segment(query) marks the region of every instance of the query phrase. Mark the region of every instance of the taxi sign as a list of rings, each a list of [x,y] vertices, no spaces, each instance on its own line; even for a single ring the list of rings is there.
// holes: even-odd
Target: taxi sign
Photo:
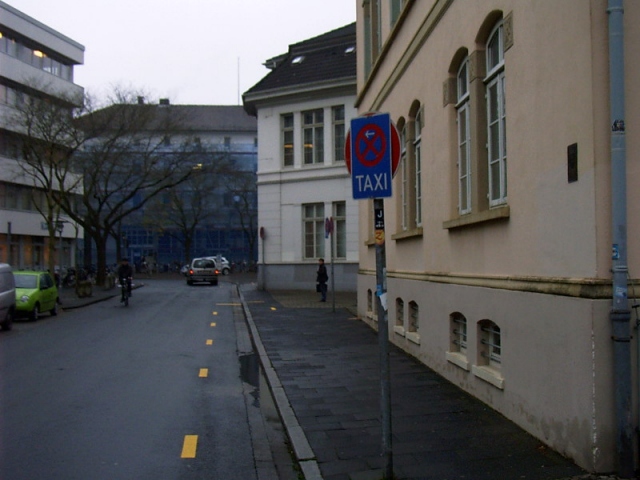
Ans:
[[[400,144],[399,135],[388,114],[372,113],[351,120],[351,127],[346,140],[345,153],[346,162],[352,178],[353,199],[383,198],[392,196],[392,179],[399,162]]]

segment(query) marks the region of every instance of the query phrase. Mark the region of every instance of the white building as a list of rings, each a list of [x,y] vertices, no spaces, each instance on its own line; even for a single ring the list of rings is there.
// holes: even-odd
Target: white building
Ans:
[[[9,120],[14,114],[16,105],[30,95],[56,96],[63,91],[66,97],[83,98],[83,88],[73,83],[73,67],[83,63],[84,53],[83,46],[1,1],[0,2],[0,262],[8,262],[16,268],[44,268],[48,262],[46,244],[48,234],[41,215],[33,205],[42,200],[42,196],[34,186],[34,182],[26,176],[20,167],[22,138],[19,128]],[[62,265],[71,265],[75,254],[75,238],[82,236],[82,230],[77,231],[72,223],[61,217],[58,224],[60,237],[57,241],[57,261],[62,261]],[[37,86],[41,89],[36,92],[32,90]]]
[[[357,114],[354,106],[356,85],[355,23],[292,45],[288,52],[264,63],[273,70],[243,96],[245,109],[258,118],[258,222],[261,233],[259,252],[259,281],[262,287],[273,289],[312,289],[315,285],[315,274],[318,258],[324,258],[330,275],[329,286],[335,281],[335,290],[355,291],[358,261],[358,206],[352,198],[350,178],[344,160],[344,141],[350,120]],[[334,229],[327,239],[326,231],[332,223]]]

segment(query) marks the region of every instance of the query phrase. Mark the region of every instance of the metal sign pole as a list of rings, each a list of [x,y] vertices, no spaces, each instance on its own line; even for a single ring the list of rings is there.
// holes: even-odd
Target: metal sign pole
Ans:
[[[384,211],[384,202],[382,198],[374,198],[375,243],[376,255],[376,291],[377,305],[380,375],[381,410],[382,430],[382,454],[385,459],[385,479],[393,480],[393,466],[391,416],[390,371],[388,332],[387,297],[386,272],[386,257]]]

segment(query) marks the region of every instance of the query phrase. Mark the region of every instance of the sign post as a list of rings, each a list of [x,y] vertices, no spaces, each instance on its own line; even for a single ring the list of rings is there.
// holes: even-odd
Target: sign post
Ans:
[[[353,199],[366,199],[373,198],[375,247],[376,251],[376,300],[378,324],[382,437],[382,454],[385,459],[384,478],[389,479],[394,478],[393,471],[390,376],[387,301],[385,231],[384,210],[384,197],[392,197],[392,179],[398,167],[400,154],[400,140],[398,132],[389,115],[374,113],[351,120],[351,129],[347,135],[345,149],[345,159],[352,178]],[[352,131],[354,140],[351,140]]]

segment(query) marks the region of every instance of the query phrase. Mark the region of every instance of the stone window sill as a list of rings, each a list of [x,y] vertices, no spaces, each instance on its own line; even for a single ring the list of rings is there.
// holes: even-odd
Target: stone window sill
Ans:
[[[482,366],[472,365],[472,373],[477,377],[483,380],[501,390],[504,390],[504,379],[500,373],[496,370],[490,367],[486,366]]]
[[[443,228],[446,229],[451,230],[481,223],[504,219],[508,219],[510,216],[510,208],[507,204],[502,206],[495,207],[485,211],[468,214],[443,222]]]
[[[469,363],[466,356],[459,352],[446,352],[446,357],[447,361],[466,371],[469,371]]]

